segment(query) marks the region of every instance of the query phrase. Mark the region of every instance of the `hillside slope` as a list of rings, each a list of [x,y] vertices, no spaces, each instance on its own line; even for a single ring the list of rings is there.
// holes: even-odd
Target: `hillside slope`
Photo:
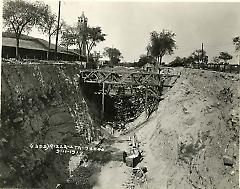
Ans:
[[[144,159],[139,166],[146,166],[148,169],[147,175],[148,181],[142,186],[136,186],[136,188],[149,188],[153,189],[178,188],[178,189],[207,188],[227,189],[238,188],[238,180],[239,170],[238,165],[239,159],[239,155],[238,151],[239,147],[239,99],[240,95],[239,88],[239,76],[237,75],[190,69],[181,69],[181,76],[171,90],[165,95],[165,99],[160,102],[158,110],[154,113],[145,126],[138,130],[136,134],[141,143],[141,147],[144,151]]]

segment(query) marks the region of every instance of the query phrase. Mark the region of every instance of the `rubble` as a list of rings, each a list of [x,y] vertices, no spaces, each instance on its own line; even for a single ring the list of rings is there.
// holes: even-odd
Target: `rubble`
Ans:
[[[229,155],[224,155],[223,158],[223,162],[225,166],[233,166],[234,162],[235,162],[233,157],[227,156]]]

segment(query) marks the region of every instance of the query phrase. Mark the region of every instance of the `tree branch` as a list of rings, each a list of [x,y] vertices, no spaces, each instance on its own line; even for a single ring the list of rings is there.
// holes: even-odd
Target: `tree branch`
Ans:
[[[13,28],[15,33],[17,33],[16,29],[15,28],[14,23],[10,21],[11,24]]]

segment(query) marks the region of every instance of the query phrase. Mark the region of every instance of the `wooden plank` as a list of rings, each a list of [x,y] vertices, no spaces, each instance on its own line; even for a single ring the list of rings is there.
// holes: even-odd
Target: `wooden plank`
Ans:
[[[126,82],[114,82],[104,81],[105,84],[120,85],[127,85],[131,86],[129,85],[136,86],[140,86],[138,85],[145,86],[149,85],[152,86],[161,86],[161,85],[160,81],[159,83],[143,83],[145,84],[140,83]],[[103,82],[94,80],[89,81],[87,80],[83,82],[88,83],[94,83],[98,84],[96,83],[100,84]]]

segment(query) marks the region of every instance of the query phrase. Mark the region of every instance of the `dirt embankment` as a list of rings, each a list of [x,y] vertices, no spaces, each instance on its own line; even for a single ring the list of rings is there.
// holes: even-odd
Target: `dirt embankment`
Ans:
[[[139,166],[148,166],[148,171],[147,176],[148,180],[141,188],[161,189],[172,188],[190,189],[195,188],[208,188],[223,189],[238,188],[238,181],[239,169],[238,165],[239,159],[239,101],[240,95],[239,76],[237,75],[208,71],[188,69],[181,69],[181,76],[171,90],[165,96],[164,100],[160,102],[158,111],[154,113],[144,127],[143,127],[136,133],[141,142],[144,152],[144,159]]]
[[[30,144],[54,144],[83,145],[97,138],[98,134],[97,128],[90,116],[88,112],[88,108],[79,88],[78,78],[79,65],[75,64],[67,65],[45,65],[37,64],[33,65],[9,64],[2,62],[1,93],[1,116],[0,139],[1,154],[0,157],[0,187],[30,187],[55,188],[56,184],[66,181],[68,177],[68,166],[70,154],[60,155],[55,153],[54,150],[49,150],[30,148]]]

